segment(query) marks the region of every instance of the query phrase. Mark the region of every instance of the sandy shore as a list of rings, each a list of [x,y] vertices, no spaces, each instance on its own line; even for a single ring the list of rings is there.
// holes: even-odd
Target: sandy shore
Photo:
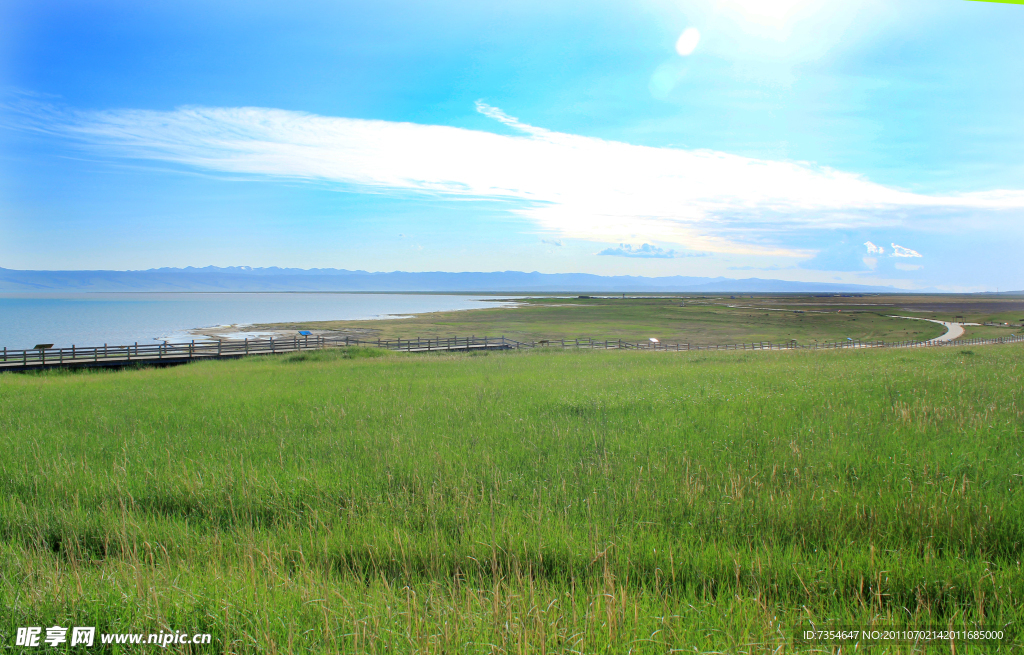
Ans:
[[[237,341],[261,339],[290,339],[299,337],[299,330],[271,328],[248,324],[235,324],[193,329],[188,332],[195,336],[197,340],[230,341]],[[376,330],[352,328],[337,330],[309,330],[311,336],[350,337],[354,339],[368,340],[376,337]]]

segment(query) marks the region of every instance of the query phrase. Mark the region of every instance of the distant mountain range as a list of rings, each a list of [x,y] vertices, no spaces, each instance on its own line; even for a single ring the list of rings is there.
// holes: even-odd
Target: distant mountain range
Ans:
[[[386,273],[332,269],[294,269],[208,266],[203,268],[163,268],[138,271],[39,271],[0,269],[0,292],[52,291],[127,292],[312,292],[316,291],[379,292],[479,292],[483,293],[576,292],[710,292],[897,292],[906,290],[890,287],[788,281],[754,278],[740,279],[674,276],[667,277],[605,276],[586,274],[547,274],[536,272],[390,272]]]

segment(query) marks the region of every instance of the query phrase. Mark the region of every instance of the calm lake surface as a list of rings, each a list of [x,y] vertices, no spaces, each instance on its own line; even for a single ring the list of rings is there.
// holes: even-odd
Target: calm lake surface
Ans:
[[[59,347],[97,345],[188,341],[196,337],[188,332],[192,329],[225,325],[301,321],[374,319],[438,311],[459,310],[500,306],[494,296],[405,294],[305,293],[2,293],[0,297],[0,348],[19,349],[50,342]]]

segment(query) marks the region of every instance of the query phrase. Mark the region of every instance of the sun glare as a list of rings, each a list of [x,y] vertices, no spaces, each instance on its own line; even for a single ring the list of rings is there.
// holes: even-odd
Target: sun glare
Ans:
[[[676,43],[675,49],[680,56],[688,56],[694,51],[700,40],[700,33],[696,28],[690,27],[683,31]]]
[[[749,18],[773,21],[778,21],[784,19],[805,0],[729,0],[730,3],[740,8]]]

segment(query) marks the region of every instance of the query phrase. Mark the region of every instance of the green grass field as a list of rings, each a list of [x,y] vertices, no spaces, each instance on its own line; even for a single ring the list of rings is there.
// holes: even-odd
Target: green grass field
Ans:
[[[18,626],[97,626],[101,632],[178,630],[213,633],[213,653],[622,653],[806,651],[793,632],[806,619],[867,627],[983,624],[1016,632],[1024,614],[1024,384],[1024,348],[1015,345],[949,349],[719,353],[537,352],[412,356],[357,349],[117,372],[0,374],[0,649],[9,649]],[[956,648],[956,652],[1022,652],[1021,640],[1008,637],[997,647]],[[909,652],[904,645],[869,652]]]
[[[548,297],[521,299],[520,306],[512,308],[496,307],[468,311],[438,312],[397,319],[362,321],[336,321],[277,324],[263,327],[356,331],[372,338],[445,337],[455,335],[502,336],[521,341],[586,337],[597,340],[616,339],[639,342],[655,337],[666,343],[688,343],[695,346],[764,342],[782,343],[795,339],[801,343],[844,341],[849,338],[865,341],[883,340],[887,342],[930,339],[942,335],[946,329],[933,323],[895,318],[885,315],[894,312],[915,315],[895,307],[848,306],[844,304],[800,306],[806,298],[767,299],[749,300],[633,297],[627,298],[567,298]],[[792,307],[779,305],[780,301],[794,303]]]
[[[989,326],[967,326],[966,331],[965,338],[974,338],[989,339],[1009,336],[1016,334],[1024,334],[1024,330],[1020,328],[1012,328]]]

